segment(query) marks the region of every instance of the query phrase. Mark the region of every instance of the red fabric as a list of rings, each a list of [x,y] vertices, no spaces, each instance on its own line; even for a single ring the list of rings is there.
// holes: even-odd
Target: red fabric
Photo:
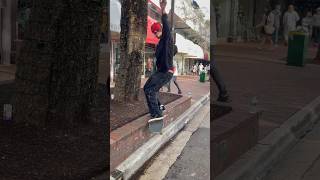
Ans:
[[[157,22],[157,21],[153,19],[149,16],[148,17],[148,23],[147,32],[146,43],[150,44],[154,44],[154,45],[158,44],[159,40],[156,36],[152,33],[151,28],[152,25]]]

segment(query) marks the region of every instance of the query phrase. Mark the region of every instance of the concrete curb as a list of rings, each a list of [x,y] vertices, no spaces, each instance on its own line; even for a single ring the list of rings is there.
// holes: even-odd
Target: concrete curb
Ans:
[[[277,161],[297,143],[301,137],[303,137],[308,131],[312,130],[314,126],[320,119],[320,96],[292,116],[283,124],[279,128],[275,130],[262,140],[253,148],[245,154],[236,162],[232,166],[227,169],[221,174],[216,177],[215,180],[253,180],[262,179]]]
[[[14,83],[16,81],[14,80],[3,80],[5,81],[0,81],[0,85]]]
[[[210,92],[203,97],[195,103],[175,121],[173,122],[164,129],[162,135],[155,135],[148,141],[133,153],[115,169],[121,173],[122,178],[117,178],[110,176],[110,179],[120,179],[127,180],[143,166],[145,162],[146,162],[166,143],[180,131],[194,116],[199,110],[201,108],[209,101],[210,97]]]
[[[241,59],[245,59],[251,61],[265,62],[272,63],[281,64],[286,65],[287,63],[287,61],[280,60],[276,60],[269,58],[252,57],[248,56],[240,55],[234,55],[230,54],[226,55],[227,54],[220,54],[218,53],[214,56],[219,57],[224,57]],[[320,66],[320,65],[310,63],[306,63],[305,66],[310,67],[315,67],[319,68]]]

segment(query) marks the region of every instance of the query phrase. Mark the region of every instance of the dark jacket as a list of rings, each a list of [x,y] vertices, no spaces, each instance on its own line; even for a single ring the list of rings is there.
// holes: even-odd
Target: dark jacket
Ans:
[[[167,14],[163,14],[162,17],[162,27],[163,25],[162,31],[162,35],[158,44],[156,48],[156,52],[155,55],[157,60],[156,63],[158,71],[162,72],[166,72],[170,69],[173,70],[173,42],[171,34],[171,32],[168,21],[168,16]]]

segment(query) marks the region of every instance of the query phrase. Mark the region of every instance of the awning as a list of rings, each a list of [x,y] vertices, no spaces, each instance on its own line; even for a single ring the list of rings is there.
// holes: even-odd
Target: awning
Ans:
[[[187,45],[186,40],[182,35],[178,34],[176,34],[176,45],[178,49],[178,53],[182,53],[187,54],[189,51]]]
[[[121,19],[121,2],[120,4],[119,0],[111,0],[110,3],[110,31],[112,32],[116,32],[120,33],[121,29],[120,23]]]
[[[148,16],[148,17],[147,21],[148,19],[147,32],[146,43],[151,44],[156,44],[160,41],[159,40],[151,31],[151,27],[153,23],[157,22],[157,21]]]
[[[178,53],[185,53],[187,58],[193,58],[202,59],[204,58],[204,54],[202,48],[198,45],[194,44],[191,40],[185,39],[182,35],[178,34],[176,34],[176,44],[178,49]]]

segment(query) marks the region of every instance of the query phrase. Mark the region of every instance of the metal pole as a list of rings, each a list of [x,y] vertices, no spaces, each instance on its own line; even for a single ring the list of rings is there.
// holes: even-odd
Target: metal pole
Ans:
[[[173,44],[172,47],[172,52],[174,52],[174,51],[175,37],[174,39],[175,35],[174,20],[174,8],[175,0],[171,0],[171,21],[172,35]]]

